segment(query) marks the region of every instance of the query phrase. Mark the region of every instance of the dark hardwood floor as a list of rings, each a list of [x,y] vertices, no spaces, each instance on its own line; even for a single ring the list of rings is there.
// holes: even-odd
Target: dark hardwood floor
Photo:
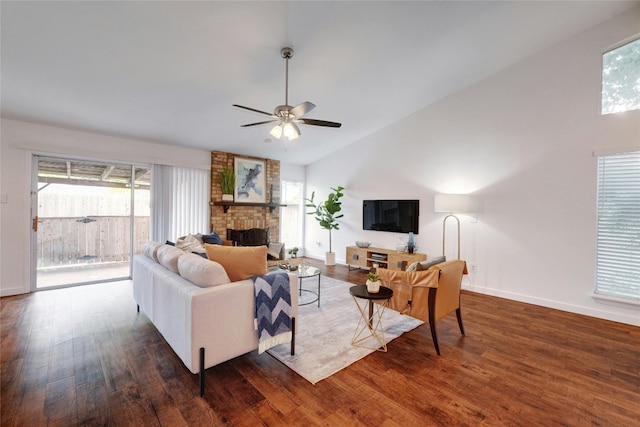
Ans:
[[[498,426],[640,426],[640,328],[468,292],[462,294],[462,306],[466,337],[460,336],[454,314],[437,323],[442,356],[435,356],[428,325],[424,325],[389,343],[389,353],[375,353],[313,386],[267,354],[250,353],[207,370],[206,396],[199,398],[196,375],[192,376],[142,313],[138,314],[131,294],[130,281],[48,291],[1,299],[1,426],[78,425],[143,425],[182,426],[227,425],[240,426],[281,425],[442,426],[475,425]],[[309,260],[329,276],[353,283],[364,283],[365,273],[349,270],[344,266],[326,267],[317,261]]]

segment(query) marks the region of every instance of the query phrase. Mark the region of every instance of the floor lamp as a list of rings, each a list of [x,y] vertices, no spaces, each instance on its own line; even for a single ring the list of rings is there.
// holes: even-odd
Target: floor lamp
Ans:
[[[444,218],[443,223],[442,254],[444,257],[445,253],[446,221],[450,218],[454,218],[457,223],[457,249],[458,255],[457,259],[460,259],[460,220],[454,213],[459,213],[472,212],[474,207],[474,200],[469,195],[447,194],[435,195],[434,204],[434,212],[448,212],[449,214]]]

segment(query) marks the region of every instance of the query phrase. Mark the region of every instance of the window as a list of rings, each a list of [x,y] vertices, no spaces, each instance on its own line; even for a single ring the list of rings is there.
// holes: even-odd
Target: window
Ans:
[[[596,288],[596,294],[618,297],[640,302],[640,151],[623,153],[598,156],[597,225]]]
[[[640,109],[640,38],[606,52],[603,55],[602,88],[602,114],[608,114],[633,110]]]
[[[285,244],[285,249],[289,249],[302,246],[302,233],[304,213],[303,186],[302,182],[281,181],[281,197],[282,203],[288,206],[280,208],[280,229],[281,239]]]

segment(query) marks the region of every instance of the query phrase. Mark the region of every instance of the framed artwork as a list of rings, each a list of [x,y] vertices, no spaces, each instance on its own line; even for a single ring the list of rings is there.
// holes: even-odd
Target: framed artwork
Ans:
[[[234,191],[235,203],[266,203],[266,193],[265,189],[266,185],[266,174],[265,161],[238,157],[234,157],[234,168],[236,180],[236,185]]]

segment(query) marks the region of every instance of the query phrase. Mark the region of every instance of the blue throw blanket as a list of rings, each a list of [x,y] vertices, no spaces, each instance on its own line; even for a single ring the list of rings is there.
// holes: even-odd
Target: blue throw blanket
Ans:
[[[255,294],[255,315],[259,339],[258,353],[261,353],[278,344],[290,342],[292,337],[291,306],[290,284],[287,272],[278,272],[261,276],[253,277]]]

